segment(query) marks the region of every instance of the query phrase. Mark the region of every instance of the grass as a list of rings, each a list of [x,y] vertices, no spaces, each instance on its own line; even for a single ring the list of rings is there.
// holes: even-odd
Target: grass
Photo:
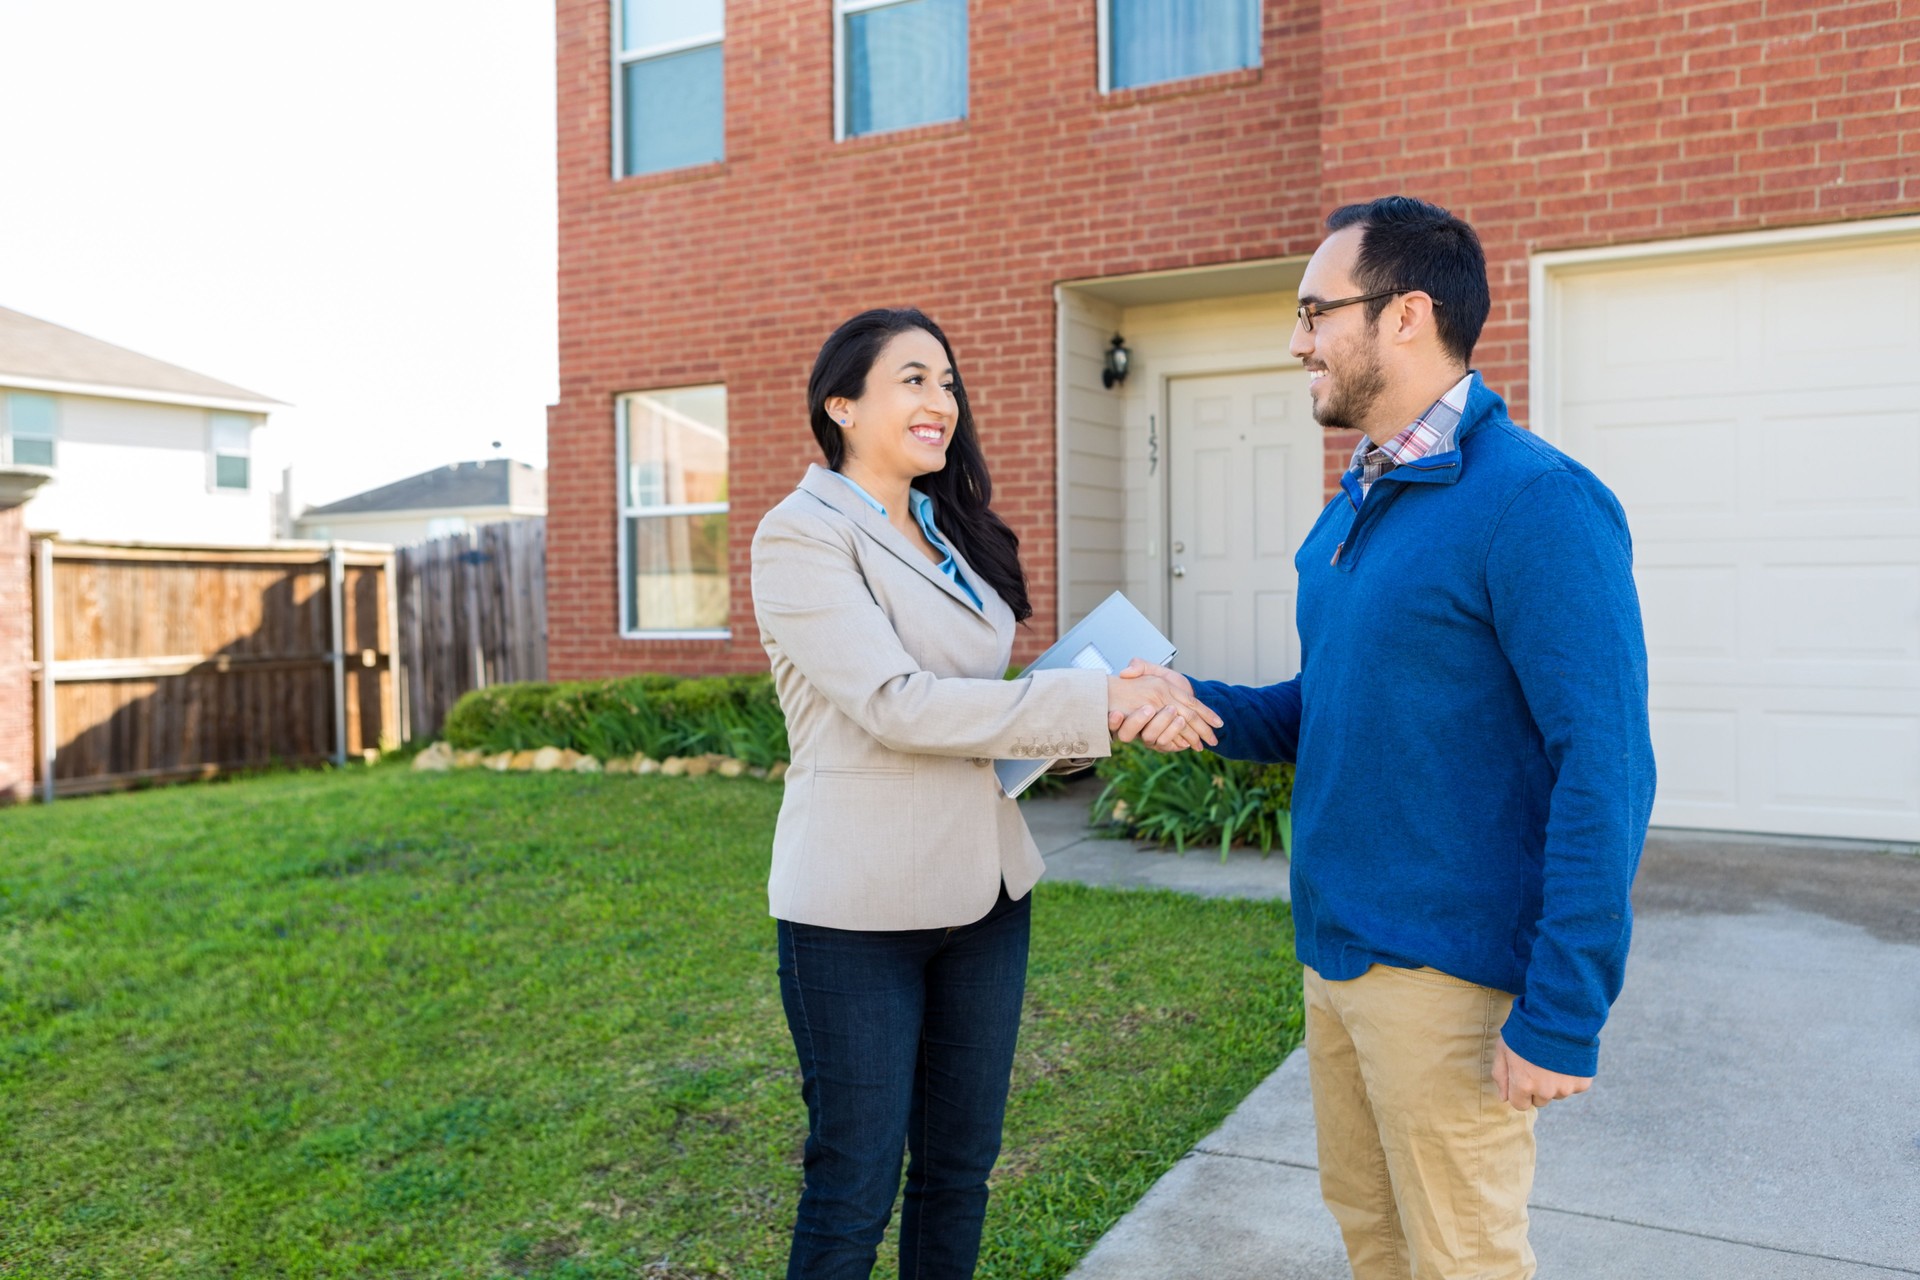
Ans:
[[[779,788],[755,782],[379,770],[277,776],[0,811],[0,1274],[9,1277],[531,1277],[544,1280],[777,1276],[782,1270],[805,1118],[778,996],[763,879]],[[1060,1277],[1161,1174],[1279,1062],[1299,1036],[1298,978],[1285,906],[1041,885],[1027,1011],[981,1276]]]

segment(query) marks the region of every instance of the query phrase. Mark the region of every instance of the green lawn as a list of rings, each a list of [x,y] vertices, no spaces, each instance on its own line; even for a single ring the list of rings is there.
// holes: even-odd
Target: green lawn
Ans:
[[[761,1277],[781,1274],[805,1121],[775,979],[775,932],[765,913],[764,875],[779,786],[749,781],[410,772],[392,767],[327,774],[293,774],[0,811],[0,1274],[9,1277],[649,1277]],[[1280,1061],[1299,1036],[1298,973],[1285,906],[1043,885],[1038,894],[1028,1008],[981,1276],[1060,1276],[1180,1156]]]

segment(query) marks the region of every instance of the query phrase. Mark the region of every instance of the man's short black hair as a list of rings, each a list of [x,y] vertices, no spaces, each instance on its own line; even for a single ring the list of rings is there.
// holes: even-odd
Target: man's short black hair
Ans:
[[[1357,225],[1364,228],[1355,274],[1356,282],[1364,293],[1404,288],[1425,291],[1439,304],[1433,313],[1442,347],[1463,364],[1468,363],[1491,307],[1484,253],[1473,227],[1443,208],[1414,198],[1396,195],[1341,207],[1326,218],[1329,232]],[[1391,299],[1383,298],[1367,304],[1369,321],[1376,320]]]

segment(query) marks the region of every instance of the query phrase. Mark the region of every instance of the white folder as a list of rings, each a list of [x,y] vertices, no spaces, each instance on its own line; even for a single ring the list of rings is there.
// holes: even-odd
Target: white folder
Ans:
[[[1178,650],[1121,592],[1114,592],[1023,670],[1023,676],[1034,671],[1071,667],[1101,671],[1108,675],[1118,674],[1135,656],[1165,666]],[[1015,798],[1052,765],[1048,759],[998,759],[993,767],[1006,797]]]

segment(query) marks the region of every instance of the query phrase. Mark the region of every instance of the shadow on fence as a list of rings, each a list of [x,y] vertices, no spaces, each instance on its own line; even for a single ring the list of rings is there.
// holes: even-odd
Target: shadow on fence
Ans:
[[[545,520],[536,519],[484,525],[470,531],[397,550],[399,648],[405,676],[409,739],[424,742],[437,736],[448,712],[463,693],[506,682],[545,680],[547,667]]]
[[[544,520],[495,524],[394,552],[383,546],[306,544],[229,548],[39,542],[35,544],[35,699],[37,792],[69,795],[211,776],[229,770],[345,759],[437,735],[453,702],[470,689],[546,677]]]
[[[40,737],[39,792],[72,795],[244,769],[354,757],[401,740],[398,671],[392,655],[391,559],[386,547],[284,544],[256,549],[41,542],[35,545],[36,726]]]

